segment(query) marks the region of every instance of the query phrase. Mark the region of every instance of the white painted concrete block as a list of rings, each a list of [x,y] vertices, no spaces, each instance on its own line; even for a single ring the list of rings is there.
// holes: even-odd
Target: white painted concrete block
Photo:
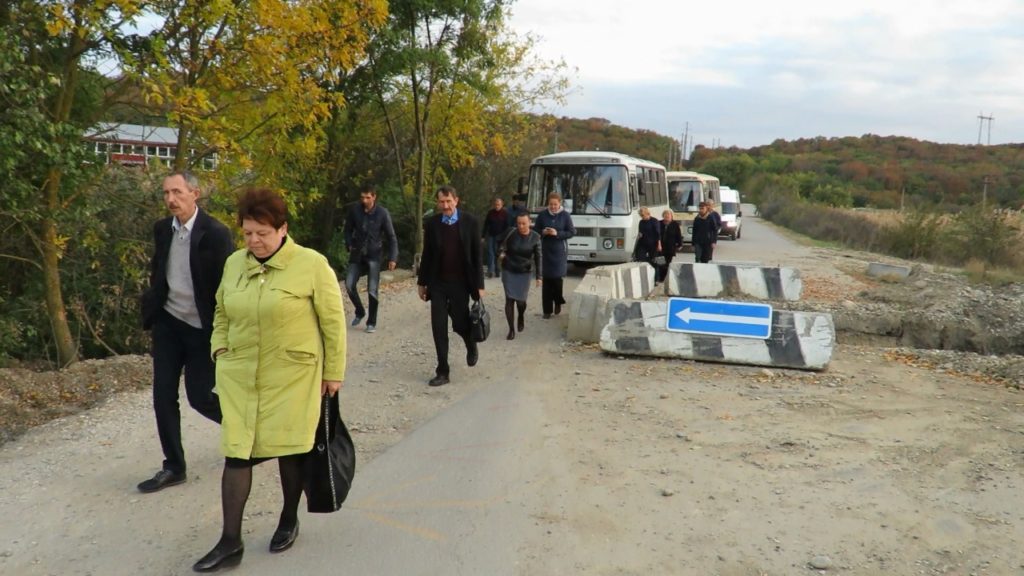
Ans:
[[[783,267],[762,267],[706,263],[679,263],[673,262],[670,266],[664,285],[665,295],[695,298],[712,298],[744,296],[767,300],[778,300],[795,301],[799,300],[802,292],[802,282],[798,269]]]
[[[911,268],[907,266],[902,266],[873,262],[868,265],[867,275],[872,277],[881,278],[890,278],[900,280],[906,279],[911,274]]]
[[[766,339],[715,336],[667,331],[666,324],[668,301],[613,300],[608,303],[609,319],[601,332],[600,343],[602,349],[611,353],[686,359],[714,362],[818,370],[827,369],[835,343],[835,328],[830,314],[779,310],[773,311],[771,335]]]

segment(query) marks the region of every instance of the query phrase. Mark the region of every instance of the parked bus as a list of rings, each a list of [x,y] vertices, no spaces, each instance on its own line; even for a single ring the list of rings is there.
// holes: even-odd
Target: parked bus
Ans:
[[[572,262],[606,264],[627,262],[631,260],[638,232],[639,208],[645,206],[649,208],[653,217],[659,218],[669,207],[664,166],[656,163],[613,152],[591,151],[557,153],[538,157],[533,160],[528,178],[527,207],[533,215],[547,208],[547,195],[555,191],[563,197],[563,206],[571,215],[576,232],[576,236],[568,240],[568,260]]]
[[[709,199],[719,204],[720,198],[720,182],[718,178],[710,175],[689,171],[677,171],[666,173],[671,208],[674,213],[674,219],[679,221],[683,236],[684,243],[692,243],[692,223],[698,212],[700,203]]]

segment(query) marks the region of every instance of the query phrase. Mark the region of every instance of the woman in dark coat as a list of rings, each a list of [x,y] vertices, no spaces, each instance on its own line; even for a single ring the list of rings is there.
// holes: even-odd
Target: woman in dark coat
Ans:
[[[525,326],[524,315],[530,286],[531,276],[535,277],[538,286],[542,286],[541,236],[530,228],[530,219],[528,214],[524,213],[516,217],[515,228],[510,231],[501,243],[498,257],[502,270],[502,278],[505,294],[505,313],[509,330],[507,340],[514,340],[516,331],[513,322],[513,313],[518,307],[518,331],[522,332]]]
[[[707,202],[701,202],[699,206],[699,211],[693,222],[693,228],[692,239],[695,255],[695,261],[701,263],[707,263],[711,261],[714,247],[717,243],[718,227]]]
[[[534,228],[542,237],[542,267],[543,271],[542,294],[542,304],[543,318],[548,319],[552,313],[559,314],[565,301],[563,295],[563,281],[567,271],[567,240],[575,235],[575,229],[570,215],[563,210],[561,194],[551,192],[548,196],[548,208],[537,215]]]
[[[657,269],[654,261],[661,251],[661,231],[660,222],[652,217],[647,207],[641,207],[639,211],[641,219],[638,226],[639,230],[636,249],[637,261],[649,263]]]
[[[683,240],[680,223],[674,220],[674,215],[671,209],[663,211],[663,219],[661,223],[661,243],[662,249],[661,253],[664,258],[664,264],[658,267],[658,272],[657,281],[662,282],[667,275],[668,267],[677,252],[682,249]]]

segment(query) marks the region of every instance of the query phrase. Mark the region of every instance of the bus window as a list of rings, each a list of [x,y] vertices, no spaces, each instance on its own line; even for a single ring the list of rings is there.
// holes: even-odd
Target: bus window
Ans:
[[[701,200],[702,202],[701,185],[699,181],[694,180],[690,181],[683,181],[671,182],[669,185],[669,194],[670,206],[674,212],[697,212]]]
[[[528,206],[531,211],[539,211],[546,207],[548,193],[557,192],[562,196],[565,209],[573,214],[629,214],[628,183],[626,169],[622,166],[578,165],[552,165],[536,165],[531,170],[530,195]]]
[[[663,205],[668,203],[665,196],[664,173],[659,170],[651,170],[652,181],[655,189],[655,198],[652,204],[655,205]]]

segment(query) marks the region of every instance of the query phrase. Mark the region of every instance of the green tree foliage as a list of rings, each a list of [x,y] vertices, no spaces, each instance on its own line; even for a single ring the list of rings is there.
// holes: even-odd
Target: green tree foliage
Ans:
[[[11,153],[5,169],[10,177],[2,209],[30,242],[34,252],[27,255],[14,255],[35,266],[39,276],[32,276],[29,283],[13,289],[26,291],[38,286],[46,307],[49,341],[58,365],[65,366],[78,360],[79,352],[68,316],[60,268],[69,238],[65,231],[68,222],[76,219],[83,205],[80,190],[91,174],[84,160],[80,137],[106,104],[106,97],[93,91],[100,83],[93,67],[103,55],[110,55],[120,39],[119,31],[139,13],[140,3],[129,0],[89,2],[51,1],[40,2],[20,1],[5,3],[0,13],[0,38],[14,40],[3,44],[0,67],[5,68],[4,83],[11,82],[5,93],[18,108],[9,112],[16,127],[5,139],[21,150],[0,150],[4,157]],[[29,125],[34,118],[38,125]]]
[[[325,130],[328,139],[320,162],[322,178],[316,186],[326,194],[322,200],[306,208],[316,216],[319,246],[332,243],[332,235],[339,234],[344,207],[358,196],[358,188],[367,183],[404,194],[387,202],[401,234],[407,229],[411,236],[399,236],[404,257],[419,253],[423,214],[433,207],[432,192],[440,184],[459,181],[459,172],[481,165],[504,165],[504,159],[518,156],[535,128],[521,110],[546,101],[558,101],[566,87],[562,63],[541,61],[532,56],[533,38],[516,36],[507,27],[507,2],[492,0],[462,2],[402,0],[390,3],[387,24],[375,34],[364,63],[339,80],[337,89],[344,92],[348,106],[344,112],[333,114]],[[497,188],[506,188],[515,177],[501,176],[492,183],[478,181],[459,187],[463,207],[474,209],[479,197],[489,195]]]

